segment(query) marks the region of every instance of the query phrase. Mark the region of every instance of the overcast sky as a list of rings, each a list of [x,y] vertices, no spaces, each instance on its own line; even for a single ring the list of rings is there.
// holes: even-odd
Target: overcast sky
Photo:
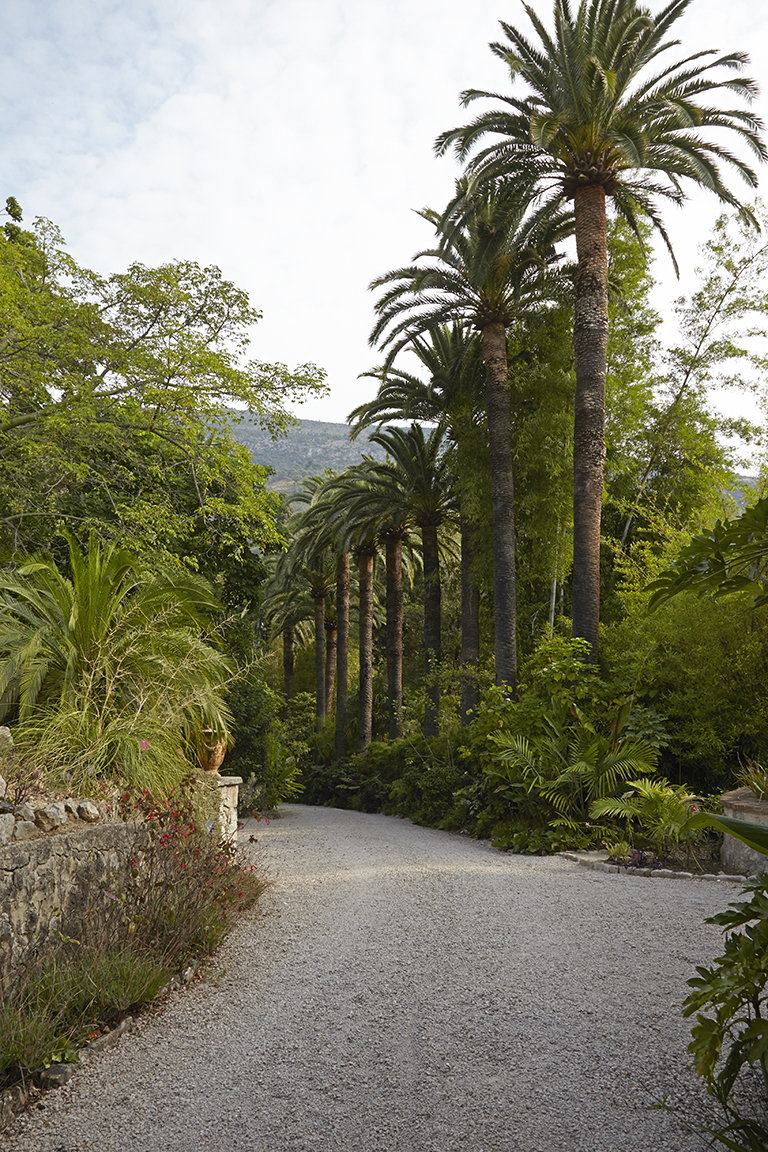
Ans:
[[[15,194],[28,222],[41,215],[58,223],[77,262],[107,274],[137,260],[153,265],[179,257],[218,265],[264,313],[251,350],[258,359],[317,363],[327,370],[330,396],[304,405],[301,416],[339,422],[376,388],[356,377],[379,361],[366,342],[373,318],[369,281],[430,243],[431,230],[411,209],[445,206],[457,171],[451,158],[435,159],[431,148],[437,133],[466,121],[457,98],[466,86],[508,91],[504,67],[487,49],[502,19],[524,28],[528,19],[517,0],[0,0],[2,39],[0,80],[4,113],[0,144],[3,181],[0,200]],[[768,5],[762,0],[695,0],[677,26],[682,55],[703,48],[750,51],[751,72],[768,94]],[[697,243],[706,238],[718,206],[695,192],[687,209],[666,214],[684,276],[679,286],[664,255],[656,263],[661,307],[690,284]],[[552,0],[533,0],[534,9],[549,17]],[[764,94],[758,107],[765,120],[768,103]]]

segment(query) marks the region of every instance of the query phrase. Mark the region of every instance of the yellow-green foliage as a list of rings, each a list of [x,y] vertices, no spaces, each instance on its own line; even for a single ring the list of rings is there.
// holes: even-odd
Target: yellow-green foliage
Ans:
[[[768,744],[768,698],[762,689],[768,672],[768,609],[751,610],[751,595],[744,593],[718,599],[683,593],[649,614],[646,586],[666,564],[680,541],[672,538],[662,556],[636,545],[632,561],[621,560],[624,619],[603,632],[601,655],[611,668],[622,671],[628,685],[666,718],[671,745],[664,753],[661,768],[674,781],[685,782],[701,792],[729,786],[740,757],[759,757]]]

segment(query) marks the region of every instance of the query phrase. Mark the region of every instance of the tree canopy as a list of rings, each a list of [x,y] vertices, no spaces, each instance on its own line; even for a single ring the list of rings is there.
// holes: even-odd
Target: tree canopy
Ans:
[[[227,427],[233,405],[243,407],[276,437],[293,421],[284,405],[323,388],[324,371],[309,363],[293,369],[248,358],[253,329],[261,315],[217,267],[178,260],[153,269],[135,262],[126,272],[104,277],[76,265],[55,225],[39,219],[30,232],[8,223],[0,231],[0,538],[7,549],[29,551],[49,546],[62,522],[78,533],[118,534],[123,543],[201,567],[230,553],[241,555],[248,542],[265,544],[274,538],[274,509],[265,489],[266,474],[232,438]]]

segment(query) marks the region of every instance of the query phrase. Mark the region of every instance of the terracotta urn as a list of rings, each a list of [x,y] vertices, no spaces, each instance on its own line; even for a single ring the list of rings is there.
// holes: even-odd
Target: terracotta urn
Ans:
[[[226,740],[216,740],[213,731],[209,729],[203,729],[200,759],[201,768],[205,771],[214,774],[219,774],[219,769],[225,757],[227,748]]]

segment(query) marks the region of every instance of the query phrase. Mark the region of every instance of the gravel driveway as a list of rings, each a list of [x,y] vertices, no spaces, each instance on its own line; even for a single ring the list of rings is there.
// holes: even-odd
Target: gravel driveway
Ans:
[[[115,1049],[92,1056],[68,1086],[55,1091],[0,1139],[0,1152],[411,1152],[683,1152],[702,1147],[665,1113],[648,1109],[664,1096],[692,1107],[704,1095],[687,1065],[688,1026],[679,1011],[693,967],[718,955],[721,933],[702,921],[738,896],[735,884],[637,878],[594,872],[559,859],[506,855],[462,836],[424,829],[395,818],[290,804],[270,826],[251,823],[240,835],[275,882],[258,911],[224,946],[207,978],[171,996],[166,1009],[122,1038]]]

